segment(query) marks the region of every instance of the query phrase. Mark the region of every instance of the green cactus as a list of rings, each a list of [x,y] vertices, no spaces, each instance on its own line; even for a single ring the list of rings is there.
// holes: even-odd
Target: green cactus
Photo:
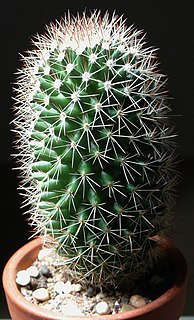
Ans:
[[[167,102],[165,85],[166,77],[159,72],[154,47],[144,48],[145,35],[131,27],[127,27],[122,17],[111,16],[107,13],[101,17],[100,12],[94,10],[89,17],[84,13],[75,17],[68,16],[55,24],[50,24],[47,28],[47,33],[36,37],[33,42],[35,48],[23,56],[24,67],[19,73],[16,89],[15,119],[14,123],[18,136],[16,145],[18,149],[17,155],[23,175],[22,189],[26,196],[26,203],[29,207],[30,218],[36,234],[49,235],[57,242],[59,253],[66,256],[69,267],[90,283],[105,285],[118,282],[126,276],[132,278],[142,270],[150,260],[151,253],[154,249],[151,236],[164,232],[169,211],[173,203],[173,195],[176,178],[174,166],[174,138],[173,129],[168,116],[170,109]]]

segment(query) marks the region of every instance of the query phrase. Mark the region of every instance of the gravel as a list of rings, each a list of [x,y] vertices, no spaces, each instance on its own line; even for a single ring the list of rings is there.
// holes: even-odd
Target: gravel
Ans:
[[[25,270],[19,271],[16,278],[16,282],[23,296],[30,302],[50,311],[54,311],[67,316],[68,315],[86,316],[112,314],[133,310],[143,306],[150,302],[151,300],[149,296],[144,296],[143,291],[139,290],[129,292],[120,292],[110,288],[106,291],[101,291],[95,288],[91,285],[86,288],[84,287],[71,276],[64,271],[64,266],[63,268],[53,265],[51,257],[52,250],[48,249],[39,251],[38,259],[29,267]],[[150,285],[154,290],[154,285],[156,286],[164,280],[160,275],[155,275],[150,277]]]

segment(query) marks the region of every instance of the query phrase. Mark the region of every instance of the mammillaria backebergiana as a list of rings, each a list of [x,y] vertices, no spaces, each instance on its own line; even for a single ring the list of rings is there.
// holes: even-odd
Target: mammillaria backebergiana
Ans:
[[[14,126],[18,136],[16,146],[23,179],[21,187],[26,196],[26,203],[31,206],[29,210],[31,222],[36,234],[49,235],[57,242],[59,252],[67,257],[66,264],[92,284],[116,283],[126,276],[133,278],[146,264],[150,259],[153,245],[150,237],[164,231],[169,211],[173,203],[173,194],[176,177],[174,167],[174,133],[168,114],[170,110],[167,102],[165,86],[166,78],[159,72],[155,49],[151,47],[145,48],[144,34],[133,27],[127,27],[122,17],[105,13],[102,17],[100,12],[94,11],[88,16],[84,13],[75,17],[68,15],[57,22],[49,25],[45,34],[36,36],[33,41],[34,48],[23,56],[24,65],[17,78]]]

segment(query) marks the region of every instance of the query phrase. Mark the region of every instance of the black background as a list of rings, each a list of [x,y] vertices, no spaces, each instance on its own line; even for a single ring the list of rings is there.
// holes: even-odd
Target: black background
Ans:
[[[187,225],[194,224],[194,220],[190,211],[193,210],[194,200],[194,189],[193,185],[194,175],[194,83],[194,20],[193,1],[162,0],[158,1],[147,0],[131,1],[118,0],[80,1],[63,1],[59,0],[51,1],[18,1],[0,0],[0,7],[0,126],[0,199],[1,203],[0,216],[1,226],[0,230],[1,240],[1,270],[12,253],[28,240],[30,230],[26,221],[27,217],[23,215],[24,209],[20,208],[22,199],[18,196],[17,185],[18,181],[17,174],[12,168],[14,164],[11,156],[12,150],[13,135],[10,131],[10,122],[12,118],[13,93],[12,89],[15,78],[14,74],[21,65],[19,61],[19,53],[31,48],[30,38],[37,33],[45,32],[45,24],[60,18],[69,9],[74,15],[78,11],[97,9],[101,9],[102,13],[106,10],[112,12],[116,10],[117,14],[124,14],[128,25],[134,24],[139,29],[143,29],[147,34],[147,44],[159,48],[159,57],[162,72],[169,76],[168,85],[170,96],[174,98],[171,103],[173,114],[178,115],[175,119],[177,130],[179,134],[178,140],[180,156],[183,160],[181,166],[183,177],[183,182],[180,187],[180,197],[175,209],[178,217],[178,230],[175,237],[180,245],[184,250],[182,239],[192,248],[194,237],[192,237],[193,227],[187,230]],[[2,299],[0,317],[6,318],[8,315],[2,291],[0,295]],[[185,253],[189,261],[193,260],[192,250],[185,248]],[[185,313],[194,313],[194,307],[189,305],[188,297]],[[189,214],[180,217],[179,210],[188,210]]]

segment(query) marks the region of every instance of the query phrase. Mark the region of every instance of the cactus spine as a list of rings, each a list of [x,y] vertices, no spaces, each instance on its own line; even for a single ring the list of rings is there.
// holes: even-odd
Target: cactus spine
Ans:
[[[71,269],[80,273],[86,280],[96,284],[114,283],[125,276],[133,276],[144,268],[150,257],[150,252],[153,245],[149,237],[164,231],[167,213],[173,203],[173,190],[176,180],[173,167],[174,157],[173,129],[168,116],[169,108],[166,99],[165,83],[166,79],[157,69],[158,64],[154,48],[144,48],[144,34],[131,27],[127,27],[122,17],[111,16],[107,12],[102,18],[97,10],[88,17],[85,13],[81,16],[73,17],[68,16],[55,24],[50,24],[47,28],[47,33],[36,37],[33,42],[35,48],[23,56],[24,66],[19,72],[16,90],[15,116],[14,123],[18,137],[16,145],[18,149],[17,155],[23,175],[22,189],[26,196],[26,202],[30,207],[30,218],[36,234],[50,235],[57,241],[59,252],[67,257]]]

